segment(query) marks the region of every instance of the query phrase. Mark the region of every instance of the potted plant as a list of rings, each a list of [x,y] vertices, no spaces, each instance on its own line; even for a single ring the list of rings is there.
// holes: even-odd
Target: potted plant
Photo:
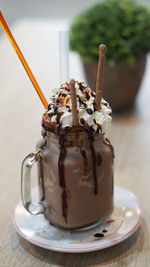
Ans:
[[[147,54],[150,49],[150,10],[144,6],[139,4],[133,0],[103,0],[103,1],[91,6],[75,18],[71,25],[70,38],[70,45],[72,50],[77,51],[80,55],[84,65],[87,82],[92,89],[95,89],[98,55],[98,47],[101,42],[107,45],[107,58],[105,66],[104,82],[103,87],[103,96],[110,104],[114,110],[116,110],[131,107],[135,100],[141,81],[144,72]]]

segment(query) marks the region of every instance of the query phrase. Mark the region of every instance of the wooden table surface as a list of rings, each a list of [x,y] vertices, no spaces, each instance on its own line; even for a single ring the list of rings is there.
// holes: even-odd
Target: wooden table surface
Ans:
[[[115,161],[115,183],[130,189],[138,198],[141,204],[144,216],[141,227],[132,236],[122,243],[110,248],[96,252],[81,254],[68,254],[49,251],[35,246],[29,243],[18,235],[15,231],[12,223],[13,211],[17,203],[20,199],[20,168],[22,160],[29,152],[33,151],[36,143],[40,136],[40,122],[44,109],[33,88],[25,72],[12,48],[4,34],[0,39],[0,113],[1,131],[0,146],[1,150],[0,157],[0,168],[1,172],[0,187],[0,267],[27,267],[34,266],[38,267],[57,266],[82,267],[89,266],[106,266],[113,267],[128,266],[145,267],[150,266],[150,91],[150,58],[148,58],[146,72],[137,101],[136,107],[133,112],[120,116],[113,116],[111,135],[111,139],[115,149],[116,158]],[[46,96],[50,95],[50,89],[59,85],[59,70],[58,53],[57,30],[59,26],[58,22],[47,20],[33,20],[25,19],[16,23],[12,28],[14,34]],[[70,58],[71,74],[70,76],[76,79],[85,79],[79,57],[75,54],[71,53]]]

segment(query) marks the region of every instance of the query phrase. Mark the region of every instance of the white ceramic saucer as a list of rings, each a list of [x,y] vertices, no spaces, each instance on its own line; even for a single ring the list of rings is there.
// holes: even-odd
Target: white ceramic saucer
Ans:
[[[18,204],[15,209],[14,218],[14,225],[17,232],[24,238],[30,242],[40,247],[55,251],[65,252],[80,253],[94,251],[106,248],[112,246],[121,242],[127,238],[135,232],[140,225],[142,216],[140,207],[138,201],[132,192],[119,186],[115,186],[115,194],[114,192],[115,206],[114,211],[110,218],[102,225],[97,226],[92,229],[81,231],[75,231],[61,230],[56,228],[48,223],[43,214],[37,215],[32,215],[27,212],[23,206],[21,200]],[[33,195],[36,194],[35,190],[32,191]]]

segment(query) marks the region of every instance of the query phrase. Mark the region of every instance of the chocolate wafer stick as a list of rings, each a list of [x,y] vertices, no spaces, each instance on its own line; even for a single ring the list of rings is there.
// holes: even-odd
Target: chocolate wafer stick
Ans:
[[[78,126],[79,124],[77,110],[77,101],[76,94],[75,81],[72,79],[70,82],[71,97],[72,105],[72,114],[73,126]]]
[[[96,89],[96,105],[98,112],[101,108],[101,104],[102,94],[102,86],[104,70],[105,58],[106,46],[103,44],[102,43],[99,47],[99,58],[97,74]]]

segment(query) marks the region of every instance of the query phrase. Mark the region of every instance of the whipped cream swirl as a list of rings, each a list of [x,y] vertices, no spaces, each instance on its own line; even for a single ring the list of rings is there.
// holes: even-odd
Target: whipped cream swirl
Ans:
[[[111,114],[111,109],[108,103],[102,98],[101,105],[101,110],[97,112],[95,100],[96,96],[94,92],[83,82],[76,81],[75,84],[77,99],[77,106],[79,122],[80,126],[88,126],[92,127],[96,131],[103,130],[104,132],[103,126],[106,127],[106,123],[111,121],[110,112]],[[67,127],[73,127],[72,120],[72,104],[70,92],[70,86],[68,82],[62,84],[60,88],[53,89],[53,93],[50,99],[48,109],[44,115],[44,120],[52,126],[59,127],[61,126],[62,128]]]

